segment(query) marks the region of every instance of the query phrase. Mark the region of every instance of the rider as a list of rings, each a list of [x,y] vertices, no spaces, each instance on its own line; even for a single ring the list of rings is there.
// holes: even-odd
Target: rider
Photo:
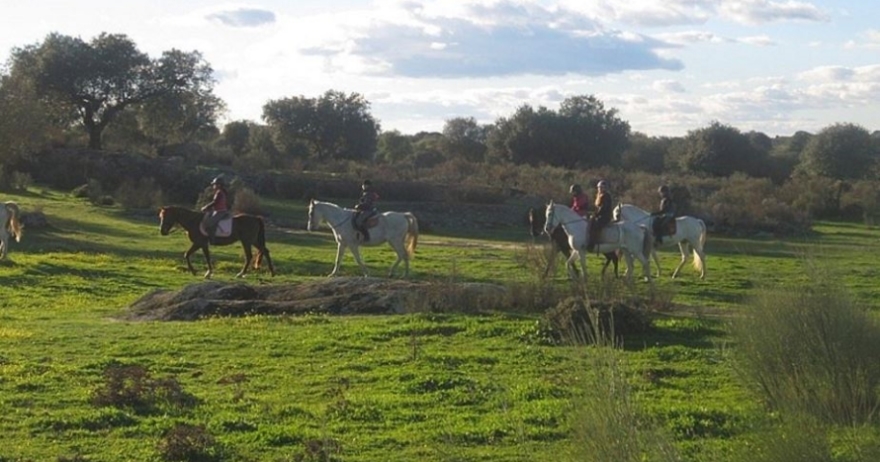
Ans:
[[[583,217],[587,216],[589,211],[590,203],[588,195],[584,192],[579,184],[572,184],[569,191],[572,196],[572,202],[571,209]]]
[[[224,179],[220,176],[216,176],[210,183],[213,190],[212,200],[201,208],[201,211],[205,213],[204,224],[205,230],[207,231],[209,242],[213,243],[217,228],[220,221],[229,215],[227,193]]]
[[[667,185],[662,185],[657,189],[661,197],[659,210],[654,212],[651,214],[654,218],[652,226],[657,245],[662,244],[662,233],[671,219],[673,219],[675,215],[675,206],[669,189]]]
[[[604,180],[600,180],[597,184],[597,194],[595,202],[596,212],[591,219],[589,236],[588,240],[587,251],[592,252],[594,249],[601,231],[612,219],[613,205],[613,200],[608,187],[608,182]]]
[[[375,202],[379,199],[379,195],[374,191],[370,180],[364,180],[361,187],[362,194],[358,202],[355,206],[356,214],[354,221],[356,229],[362,233],[365,241],[369,241],[369,234],[366,228],[366,223],[368,219],[377,213]]]

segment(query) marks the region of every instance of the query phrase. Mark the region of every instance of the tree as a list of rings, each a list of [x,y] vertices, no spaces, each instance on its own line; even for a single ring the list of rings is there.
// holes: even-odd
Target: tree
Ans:
[[[325,160],[333,159],[370,160],[376,152],[378,135],[380,128],[379,124],[369,112],[370,103],[357,93],[347,94],[329,89],[324,95],[316,99],[301,96],[268,101],[263,108],[263,118],[269,126],[277,130],[278,142],[285,145],[307,142],[313,156]]]
[[[808,174],[844,180],[865,178],[874,173],[880,153],[869,132],[861,126],[849,123],[837,123],[823,129],[809,140],[802,151],[801,160],[798,168]]]
[[[756,176],[766,176],[761,167],[766,164],[760,152],[754,148],[749,137],[743,134],[736,128],[713,121],[710,126],[690,131],[685,139],[685,150],[681,159],[685,170],[717,176],[728,176],[737,171]]]
[[[240,157],[246,152],[250,141],[250,124],[246,121],[234,121],[226,124],[223,129],[221,136],[226,145],[228,146],[234,155]]]
[[[573,159],[583,167],[620,166],[621,156],[628,146],[630,130],[629,123],[619,118],[617,109],[605,109],[604,103],[592,95],[568,97],[560,105],[559,114],[567,123],[572,141],[571,152],[565,157]]]
[[[446,120],[444,125],[443,132],[446,142],[446,151],[449,158],[459,157],[472,162],[482,162],[485,158],[487,150],[486,144],[489,127],[479,125],[474,117],[458,117]]]
[[[384,132],[379,136],[377,146],[377,158],[391,164],[398,163],[408,159],[411,160],[415,151],[410,137],[403,135],[397,130]]]
[[[499,119],[488,137],[489,157],[533,165],[544,163],[567,168],[580,167],[620,166],[622,153],[627,148],[630,128],[628,123],[616,117],[616,110],[606,110],[601,102],[593,96],[577,96],[565,99],[557,113],[541,106],[536,110],[527,105],[521,106],[511,117]]]
[[[78,38],[52,33],[41,43],[13,50],[11,61],[11,73],[32,82],[35,92],[47,105],[66,108],[71,121],[78,121],[89,135],[89,148],[102,149],[101,136],[105,128],[123,111],[132,106],[174,93],[191,95],[197,101],[215,99],[212,93],[213,81],[211,68],[198,52],[185,53],[177,50],[165,51],[160,59],[154,60],[138,50],[134,43],[124,35],[103,33],[88,43]]]
[[[631,134],[629,146],[622,154],[621,166],[627,171],[644,171],[658,174],[663,172],[667,154],[671,145],[671,139],[664,137],[650,137],[642,133],[637,132]]]

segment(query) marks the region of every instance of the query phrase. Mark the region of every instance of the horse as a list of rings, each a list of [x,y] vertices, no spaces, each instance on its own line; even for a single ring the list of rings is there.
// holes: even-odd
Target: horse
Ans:
[[[0,259],[4,259],[8,253],[9,239],[10,235],[15,238],[15,242],[20,242],[22,234],[21,214],[17,203],[8,200],[0,210]]]
[[[337,243],[337,250],[334,268],[328,277],[337,276],[345,249],[349,248],[365,277],[369,275],[368,270],[361,257],[359,250],[360,246],[377,246],[387,241],[397,254],[397,259],[389,270],[388,277],[393,277],[396,270],[400,263],[404,262],[404,278],[408,277],[410,259],[415,251],[418,239],[418,222],[415,216],[409,212],[384,212],[373,217],[368,221],[376,224],[369,229],[369,240],[362,243],[358,237],[360,233],[354,228],[352,221],[357,211],[341,207],[335,204],[312,199],[309,204],[309,216],[307,230],[314,231],[321,222],[325,221],[331,228]]]
[[[554,251],[543,274],[544,279],[548,276],[550,270],[553,266],[555,262],[555,257],[557,252],[562,253],[566,258],[570,257],[572,250],[564,230],[559,227],[554,228],[549,236],[554,246]],[[534,238],[544,233],[545,216],[538,213],[534,207],[531,207],[528,212],[528,217],[530,233]],[[604,276],[609,264],[613,263],[615,278],[619,277],[619,258],[617,252],[609,252],[604,254],[606,259],[602,268],[602,276]],[[573,263],[569,263],[576,272],[577,270]]]
[[[689,247],[693,252],[693,267],[700,272],[700,279],[705,279],[706,270],[705,265],[705,254],[704,250],[707,236],[707,228],[703,220],[689,216],[682,216],[675,219],[676,230],[674,234],[662,237],[662,245],[678,244],[681,255],[681,261],[672,273],[672,278],[676,278],[680,270],[687,260]],[[644,222],[647,226],[649,231],[653,234],[653,216],[648,212],[632,204],[618,204],[613,211],[614,220],[621,219],[638,223]],[[660,276],[660,266],[656,252],[653,252],[653,257],[657,267],[657,275]]]
[[[596,248],[598,252],[605,253],[617,250],[623,250],[627,265],[625,276],[628,282],[632,282],[633,262],[634,256],[642,264],[645,281],[651,282],[648,257],[652,250],[652,237],[645,227],[629,222],[622,221],[608,224],[601,230]],[[590,222],[585,218],[579,215],[567,206],[550,201],[546,207],[544,231],[549,234],[554,227],[561,226],[567,236],[572,252],[568,259],[568,263],[572,263],[579,258],[583,276],[586,277],[586,252]],[[569,272],[571,279],[576,279],[577,275],[570,265]]]
[[[275,276],[275,271],[265,239],[265,226],[261,217],[247,214],[237,214],[232,219],[231,232],[226,236],[221,236],[219,230],[212,244],[209,240],[202,224],[204,216],[201,212],[175,206],[166,206],[159,209],[160,229],[160,234],[164,236],[169,234],[176,225],[184,229],[191,243],[190,247],[183,255],[190,272],[195,276],[196,272],[192,265],[190,258],[192,254],[201,249],[204,255],[208,269],[204,276],[208,280],[213,274],[213,265],[211,261],[209,245],[227,245],[240,242],[245,254],[245,263],[241,270],[235,276],[240,278],[245,276],[252,261],[255,270],[260,268],[263,257],[266,261],[271,275]],[[255,260],[252,255],[252,247],[256,247],[258,252]]]

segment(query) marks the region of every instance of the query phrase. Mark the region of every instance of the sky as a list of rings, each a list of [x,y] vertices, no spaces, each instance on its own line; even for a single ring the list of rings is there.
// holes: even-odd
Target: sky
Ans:
[[[262,123],[262,108],[268,101],[301,96],[317,98],[329,90],[363,95],[383,130],[412,134],[422,131],[442,131],[446,120],[471,116],[483,125],[511,115],[522,105],[558,110],[560,102],[571,96],[594,95],[636,131],[652,136],[681,136],[717,121],[745,132],[755,130],[771,136],[788,136],[800,130],[815,133],[835,123],[854,123],[872,132],[880,129],[880,10],[872,0],[504,0],[482,1],[418,0],[271,0],[240,2],[189,0],[95,0],[72,2],[65,0],[0,0],[0,63],[7,64],[13,48],[41,43],[53,31],[89,41],[103,32],[127,35],[141,51],[156,59],[170,49],[200,52],[216,73],[215,93],[226,102],[227,112],[221,121],[246,120]]]

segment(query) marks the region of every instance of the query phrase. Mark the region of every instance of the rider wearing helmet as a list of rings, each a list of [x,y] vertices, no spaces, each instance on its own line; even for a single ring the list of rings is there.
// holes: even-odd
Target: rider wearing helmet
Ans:
[[[214,243],[215,236],[218,224],[221,220],[229,215],[228,199],[227,198],[228,194],[226,190],[225,182],[222,176],[217,176],[210,183],[213,191],[212,200],[201,208],[201,211],[205,213],[204,224],[205,229],[208,235],[209,242]]]
[[[654,212],[651,214],[654,218],[652,225],[652,229],[654,233],[657,245],[662,244],[662,239],[663,231],[668,226],[669,220],[674,219],[675,213],[675,209],[673,200],[671,196],[670,190],[667,185],[662,185],[657,189],[661,197],[659,210]]]
[[[579,184],[571,184],[569,191],[572,196],[572,202],[571,209],[583,217],[587,216],[590,206],[589,196],[584,192]]]
[[[374,203],[379,199],[379,195],[374,191],[370,180],[364,180],[361,187],[362,194],[358,202],[355,206],[356,214],[353,221],[355,228],[363,234],[365,242],[369,240],[369,233],[365,226],[368,219],[377,213],[377,209]]]
[[[592,252],[595,247],[602,229],[611,221],[613,212],[613,199],[610,193],[608,182],[604,180],[600,180],[597,184],[597,194],[595,202],[596,211],[591,220],[587,251]]]

